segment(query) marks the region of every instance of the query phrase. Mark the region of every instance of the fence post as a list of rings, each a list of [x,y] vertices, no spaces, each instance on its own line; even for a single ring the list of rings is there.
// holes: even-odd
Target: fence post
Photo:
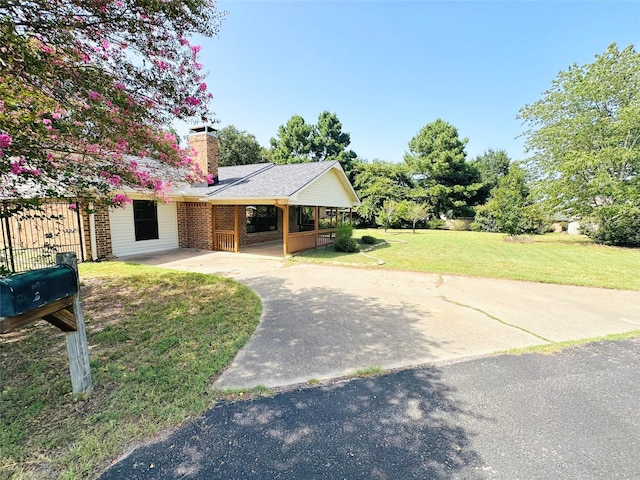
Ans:
[[[71,266],[75,271],[78,284],[76,294],[72,296],[73,301],[72,306],[72,310],[76,318],[77,330],[73,332],[66,333],[66,339],[73,393],[78,394],[89,393],[92,389],[92,381],[88,353],[88,349],[80,291],[77,256],[72,252],[56,253],[56,264],[65,264]]]
[[[4,235],[3,241],[6,239],[6,243],[5,247],[5,251],[8,252],[9,258],[9,262],[7,265],[11,272],[16,272],[15,262],[12,241],[12,234],[10,226],[9,218],[7,215],[4,219],[3,231]]]

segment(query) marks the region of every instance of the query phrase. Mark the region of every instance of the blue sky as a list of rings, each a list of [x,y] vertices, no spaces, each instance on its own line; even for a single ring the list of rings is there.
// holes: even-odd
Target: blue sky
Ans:
[[[216,38],[194,40],[202,46],[201,58],[214,99],[213,107],[219,128],[232,124],[255,135],[264,147],[293,114],[301,115],[309,123],[315,123],[323,109],[337,114],[345,130],[351,134],[351,148],[362,158],[401,162],[410,139],[426,124],[440,117],[456,127],[461,137],[468,137],[467,152],[469,160],[489,149],[505,149],[514,160],[525,158],[522,123],[515,118],[520,108],[539,99],[555,77],[573,63],[588,64],[613,41],[621,48],[631,44],[640,49],[640,2],[588,1],[558,2],[307,1],[220,1],[217,5],[228,13]]]

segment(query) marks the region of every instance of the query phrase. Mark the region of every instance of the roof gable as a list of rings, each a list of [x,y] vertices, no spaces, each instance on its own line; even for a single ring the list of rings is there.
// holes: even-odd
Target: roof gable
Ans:
[[[340,165],[336,160],[329,162],[314,162],[297,164],[277,165],[272,163],[240,166],[236,167],[220,167],[219,172],[220,183],[216,186],[199,189],[201,200],[216,202],[242,201],[245,203],[254,199],[267,199],[280,200],[291,203],[293,198],[302,199],[301,193],[320,179],[326,176],[329,180],[324,182],[325,186],[331,186],[330,190],[340,198],[339,204],[334,200],[321,204],[328,206],[341,206],[348,207],[357,205],[359,201]],[[331,200],[330,196],[323,197]]]
[[[346,208],[356,206],[360,204],[358,197],[341,167],[336,161],[334,166],[312,180],[289,197],[289,204],[304,205],[317,205]]]

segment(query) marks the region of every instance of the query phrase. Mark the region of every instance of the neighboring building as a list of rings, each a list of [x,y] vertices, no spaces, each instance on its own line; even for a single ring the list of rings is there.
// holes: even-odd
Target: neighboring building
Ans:
[[[557,213],[553,216],[551,225],[554,232],[559,233],[564,232],[568,234],[572,234],[576,235],[580,233],[580,224],[579,220],[574,217],[569,217],[565,215]]]
[[[196,160],[204,172],[213,174],[213,185],[184,185],[174,188],[169,194],[170,202],[162,203],[140,193],[131,193],[132,204],[123,209],[105,208],[83,215],[86,249],[93,259],[125,256],[178,248],[195,248],[209,250],[240,251],[242,246],[267,241],[282,240],[284,255],[332,243],[339,218],[350,217],[351,209],[359,204],[358,198],[338,161],[282,165],[269,163],[218,168],[217,132],[209,126],[193,128],[189,137],[190,144],[198,153]]]

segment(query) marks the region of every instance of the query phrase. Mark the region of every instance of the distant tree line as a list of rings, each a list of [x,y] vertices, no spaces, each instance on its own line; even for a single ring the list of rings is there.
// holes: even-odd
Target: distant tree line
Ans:
[[[490,150],[471,161],[467,161],[465,150],[467,139],[461,139],[455,127],[441,119],[425,125],[409,142],[403,163],[394,163],[378,160],[368,161],[361,159],[350,148],[350,134],[344,131],[336,114],[325,111],[320,114],[316,125],[309,124],[299,115],[292,116],[287,123],[279,127],[277,137],[270,139],[270,149],[262,148],[254,136],[233,126],[225,127],[219,131],[221,165],[237,165],[270,161],[280,164],[338,160],[351,181],[362,202],[356,211],[358,224],[387,228],[410,227],[415,231],[416,227],[441,227],[446,219],[473,217],[478,210],[483,212],[475,226],[479,229],[517,234],[527,231],[538,231],[543,227],[531,219],[514,221],[515,208],[508,210],[510,220],[503,219],[501,198],[510,199],[523,206],[531,202],[527,188],[502,179],[513,177],[523,182],[522,171],[512,163],[504,150]],[[521,216],[526,217],[528,213],[524,208]],[[510,188],[510,193],[501,193]]]
[[[427,124],[410,140],[402,163],[360,159],[350,148],[350,134],[344,131],[336,113],[322,112],[316,124],[309,124],[299,115],[292,116],[286,124],[280,126],[268,149],[262,148],[252,135],[227,127],[220,131],[222,165],[268,161],[284,164],[317,161],[338,160],[352,182],[362,204],[357,209],[357,220],[360,225],[388,228],[442,228],[446,220],[473,216],[472,230],[502,232],[511,235],[545,233],[554,215],[579,221],[583,232],[599,243],[640,247],[640,55],[630,46],[621,51],[613,43],[594,63],[582,66],[572,65],[567,72],[561,72],[539,101],[521,108],[519,117],[528,127],[524,134],[531,157],[525,161],[513,161],[504,150],[489,150],[471,160],[467,159],[465,149],[468,139],[460,137],[456,128],[441,118]]]

